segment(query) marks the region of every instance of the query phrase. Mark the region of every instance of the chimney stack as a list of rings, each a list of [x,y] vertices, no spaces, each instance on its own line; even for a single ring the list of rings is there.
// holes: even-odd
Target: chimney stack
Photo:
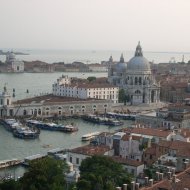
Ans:
[[[137,183],[136,182],[135,189],[135,190],[139,190],[139,185],[141,184]]]
[[[172,177],[175,173],[175,170],[177,169],[173,168],[171,169]]]
[[[123,190],[127,190],[127,184],[123,184]]]
[[[160,180],[163,180],[163,175],[165,174],[161,173],[159,175]]]
[[[145,184],[148,185],[149,179],[148,177],[145,177]]]
[[[167,171],[170,172],[171,170],[171,168],[169,167],[167,167]]]
[[[131,190],[135,190],[135,181],[132,181],[131,184]]]
[[[149,179],[149,186],[152,187],[153,185],[153,179]]]
[[[170,180],[172,176],[172,173],[171,172],[167,172],[168,176],[169,181]]]
[[[158,172],[156,172],[156,180],[159,181],[159,177],[160,173]]]
[[[173,178],[172,180],[175,184],[176,182],[176,175],[173,175]]]

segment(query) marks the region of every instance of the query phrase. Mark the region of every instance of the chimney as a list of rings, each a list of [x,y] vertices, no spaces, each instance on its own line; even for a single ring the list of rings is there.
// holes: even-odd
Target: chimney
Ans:
[[[148,177],[145,177],[145,184],[148,185],[149,179]]]
[[[161,173],[157,172],[156,173],[156,180],[159,181],[159,174]]]
[[[127,184],[123,184],[123,190],[127,190]]]
[[[185,161],[183,165],[184,165],[184,170],[186,170],[188,166],[188,162]]]
[[[163,175],[165,174],[161,173],[160,174],[159,176],[160,180],[163,180]]]
[[[141,184],[137,183],[136,182],[135,189],[135,190],[139,190],[139,185]]]
[[[173,177],[174,173],[175,175],[175,170],[177,169],[173,168],[172,168],[171,172]]]
[[[168,179],[171,180],[172,173],[171,172],[167,172],[168,176]]]
[[[153,179],[149,179],[149,186],[152,187],[153,185]]]
[[[167,167],[167,171],[170,172],[171,170],[171,168],[169,167]]]
[[[116,187],[116,190],[121,190],[121,187]]]
[[[172,180],[175,184],[176,180],[176,175],[173,175],[173,178]]]
[[[131,184],[131,190],[135,190],[135,181],[132,181]]]

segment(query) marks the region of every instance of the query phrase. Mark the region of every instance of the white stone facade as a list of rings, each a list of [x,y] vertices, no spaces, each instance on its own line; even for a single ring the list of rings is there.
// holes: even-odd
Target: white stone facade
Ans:
[[[14,72],[24,72],[24,62],[16,59],[15,56],[16,55],[12,52],[8,52],[6,58],[6,62],[8,65],[9,63],[11,67],[11,71]]]
[[[152,74],[149,61],[145,58],[144,58],[142,53],[142,49],[139,43],[136,49],[135,55],[128,63],[124,63],[126,62],[120,60],[120,62],[116,64],[110,66],[108,72],[108,79],[110,83],[116,85],[122,89],[124,89],[126,93],[127,98],[131,103],[131,104],[135,105],[143,103],[149,104],[152,103],[158,103],[160,100],[160,85],[156,82],[154,77]]]
[[[120,156],[123,158],[133,159],[136,160],[141,161],[142,157],[142,153],[139,149],[140,143],[138,140],[134,140],[132,136],[130,135],[128,139],[127,140],[125,139],[121,139],[120,142]]]
[[[72,97],[84,99],[92,98],[97,99],[102,99],[111,100],[115,103],[119,102],[118,101],[118,96],[119,88],[113,85],[109,84],[79,84],[75,83],[73,84],[71,83],[71,79],[67,76],[62,76],[62,77],[58,79],[56,83],[53,84],[52,89],[53,95],[59,96]]]

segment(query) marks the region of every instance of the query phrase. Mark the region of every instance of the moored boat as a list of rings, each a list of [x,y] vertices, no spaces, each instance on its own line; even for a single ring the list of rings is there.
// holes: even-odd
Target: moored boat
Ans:
[[[6,160],[0,161],[0,169],[8,167],[13,166],[19,165],[21,162],[21,160],[16,159],[12,159],[10,160]]]
[[[123,125],[123,122],[122,122],[118,120],[113,118],[109,118],[100,116],[92,115],[85,115],[87,116],[83,116],[83,119],[86,121],[93,122],[93,123],[106,125],[113,126],[118,126]]]
[[[13,132],[13,136],[21,139],[34,139],[38,138],[40,133],[38,129],[30,129],[27,127],[20,127],[16,128]]]
[[[71,124],[69,125],[65,125],[63,128],[63,132],[73,132],[78,131],[78,127],[74,126]]]
[[[90,133],[83,135],[81,139],[83,140],[81,141],[89,141],[96,137],[96,136],[100,134],[100,132],[93,132],[91,133]]]

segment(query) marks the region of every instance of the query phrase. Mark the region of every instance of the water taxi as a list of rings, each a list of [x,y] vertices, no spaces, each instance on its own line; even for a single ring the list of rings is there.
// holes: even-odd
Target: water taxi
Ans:
[[[89,141],[96,137],[96,136],[100,134],[100,132],[91,132],[93,133],[86,134],[82,136],[82,141]]]
[[[21,162],[21,160],[16,159],[12,159],[10,160],[6,160],[0,161],[0,169],[12,166],[19,165]]]

